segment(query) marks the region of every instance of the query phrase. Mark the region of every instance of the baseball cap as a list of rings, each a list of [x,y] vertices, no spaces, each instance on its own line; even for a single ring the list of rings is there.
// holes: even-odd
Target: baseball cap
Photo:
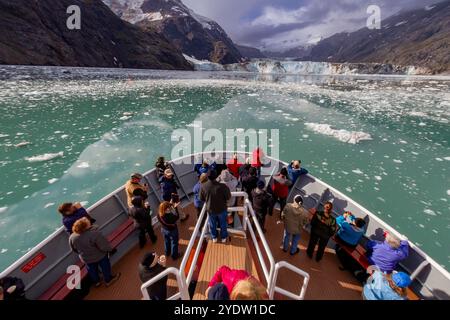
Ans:
[[[408,287],[411,283],[412,281],[408,274],[407,274],[403,272],[397,272],[392,275],[392,279],[395,285],[400,288],[404,288]]]

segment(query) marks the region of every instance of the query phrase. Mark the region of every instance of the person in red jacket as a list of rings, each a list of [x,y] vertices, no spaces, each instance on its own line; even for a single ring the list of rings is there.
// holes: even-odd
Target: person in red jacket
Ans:
[[[287,200],[289,193],[289,188],[292,184],[288,177],[288,173],[286,168],[282,168],[278,174],[273,177],[273,181],[272,188],[273,199],[270,210],[269,209],[269,214],[273,214],[273,209],[277,201],[280,203],[280,215],[286,205]]]
[[[232,156],[234,157],[228,161],[227,164],[228,169],[231,174],[238,179],[239,179],[240,175],[239,173],[240,169],[243,165],[243,163],[239,162],[238,156],[236,153]]]
[[[257,169],[257,177],[259,178],[261,175],[261,168],[263,167],[267,167],[271,164],[264,164],[262,160],[266,158],[265,154],[262,148],[258,147],[252,152],[251,162],[251,166]]]
[[[205,295],[208,296],[209,290],[219,284],[223,284],[227,289],[231,299],[234,300],[263,300],[268,299],[266,290],[260,282],[249,274],[246,270],[241,270],[231,269],[226,266],[222,266],[214,275],[209,284]]]

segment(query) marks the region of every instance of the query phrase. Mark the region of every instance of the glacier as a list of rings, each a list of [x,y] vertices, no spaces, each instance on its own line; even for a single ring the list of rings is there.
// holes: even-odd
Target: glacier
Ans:
[[[323,62],[301,61],[284,61],[261,59],[253,60],[246,62],[223,65],[206,60],[199,60],[193,57],[184,54],[185,59],[192,64],[196,71],[220,71],[243,72],[247,72],[265,74],[280,74],[303,75],[350,75],[371,74],[404,75],[416,75],[427,74],[427,70],[412,66],[397,66],[389,64],[369,63],[335,63]]]

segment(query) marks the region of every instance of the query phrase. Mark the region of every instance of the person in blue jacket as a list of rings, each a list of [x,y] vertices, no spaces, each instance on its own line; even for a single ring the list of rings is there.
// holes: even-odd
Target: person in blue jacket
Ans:
[[[288,174],[289,178],[292,182],[292,185],[296,185],[295,184],[297,180],[300,176],[308,173],[308,169],[307,171],[306,169],[301,167],[301,160],[294,160],[288,165],[287,170],[288,168]]]
[[[193,189],[194,197],[194,205],[197,211],[197,218],[200,216],[202,209],[204,205],[204,201],[200,200],[200,193],[201,187],[204,183],[208,181],[208,175],[207,173],[203,173],[199,178],[199,180]],[[205,217],[206,219],[206,214]]]
[[[205,159],[201,162],[203,163],[199,163],[195,164],[193,169],[197,174],[197,175],[199,178],[201,174],[208,173],[212,170],[216,170],[217,165],[215,161],[210,164],[209,163],[208,159]]]
[[[62,222],[67,233],[72,234],[72,228],[75,222],[80,219],[86,217],[90,220],[91,223],[95,223],[95,219],[92,218],[81,204],[77,202],[78,203],[65,203],[61,204],[58,208],[59,213],[62,215]]]
[[[364,228],[366,224],[364,220],[365,219],[357,218],[350,212],[345,212],[344,214],[336,218],[336,222],[339,227],[339,229],[336,234],[336,238],[346,245],[350,247],[356,247],[361,239],[365,232]]]
[[[336,222],[339,228],[335,236],[338,243],[335,248],[336,254],[338,258],[342,265],[338,268],[341,270],[348,270],[353,272],[361,268],[354,260],[341,246],[342,245],[352,248],[356,248],[359,242],[363,236],[365,232],[365,226],[366,224],[364,220],[360,218],[356,218],[351,212],[345,212],[344,214],[336,218]]]
[[[391,275],[390,274],[386,274],[378,270],[371,275],[364,286],[362,295],[364,300],[407,300],[406,288],[412,283],[411,279],[406,273],[402,272],[397,272]]]

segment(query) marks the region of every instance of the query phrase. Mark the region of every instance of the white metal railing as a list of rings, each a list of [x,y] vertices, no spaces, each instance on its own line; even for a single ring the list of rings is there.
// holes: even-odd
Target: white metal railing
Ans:
[[[239,233],[246,237],[246,231],[248,230],[255,249],[257,254],[258,260],[264,274],[267,285],[267,290],[270,299],[273,299],[275,291],[292,299],[301,300],[304,298],[309,280],[309,274],[298,268],[284,261],[279,262],[275,265],[275,261],[256,215],[249,200],[246,192],[232,192],[232,196],[236,198],[244,198],[244,206],[228,207],[228,212],[241,211],[244,213],[243,220],[243,230],[229,228],[229,233]],[[160,274],[145,283],[140,287],[145,300],[151,299],[150,298],[146,289],[169,274],[175,274],[179,289],[179,292],[167,299],[172,300],[180,299],[185,300],[190,300],[188,289],[194,273],[203,243],[206,238],[208,227],[207,221],[202,228],[201,224],[207,214],[205,205],[204,205],[198,219],[179,269],[173,268],[169,268]],[[301,289],[300,294],[296,295],[286,290],[276,286],[276,282],[280,268],[286,268],[304,277],[304,280]],[[186,267],[190,257],[190,253],[197,242],[197,246],[186,274]],[[258,237],[261,242],[262,250],[258,241]],[[268,263],[267,265],[264,255],[267,257]]]
[[[268,289],[269,293],[269,299],[273,300],[275,292],[279,293],[288,297],[295,300],[303,300],[305,296],[310,277],[308,273],[300,269],[285,261],[281,261],[276,264],[272,282]],[[276,280],[278,276],[279,272],[281,268],[286,268],[304,277],[303,283],[301,287],[299,295],[296,295],[286,290],[276,286]]]
[[[179,287],[179,292],[172,296],[166,299],[169,300],[176,300],[180,299],[185,300],[189,300],[189,293],[186,284],[181,277],[180,270],[173,267],[170,267],[165,270],[156,276],[145,283],[141,287],[141,291],[145,300],[150,300],[150,297],[148,293],[147,288],[159,281],[170,274],[174,274],[176,278],[177,283]]]

